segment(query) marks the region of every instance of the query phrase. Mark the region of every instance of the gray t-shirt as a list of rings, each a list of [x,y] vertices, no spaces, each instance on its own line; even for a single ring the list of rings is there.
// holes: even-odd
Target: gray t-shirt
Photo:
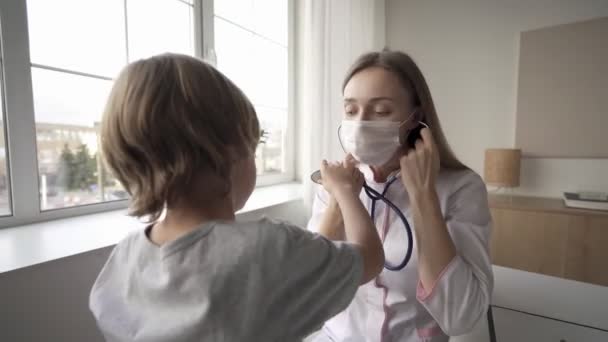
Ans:
[[[255,222],[212,222],[160,247],[152,243],[143,230],[129,236],[115,247],[92,289],[89,305],[107,341],[211,341],[215,342],[244,341],[299,341],[320,327],[327,320],[347,307],[356,292],[363,273],[363,265],[359,251],[351,244],[330,241],[321,236],[284,223],[263,219]]]

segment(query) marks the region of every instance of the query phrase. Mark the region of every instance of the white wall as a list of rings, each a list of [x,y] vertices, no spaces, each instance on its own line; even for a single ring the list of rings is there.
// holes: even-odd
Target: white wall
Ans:
[[[88,309],[88,294],[112,247],[108,247],[89,252],[5,273],[0,274],[0,341],[58,341],[75,342],[79,341],[102,342],[103,338],[98,331],[93,318]]]
[[[389,47],[409,52],[419,64],[429,83],[444,129],[453,148],[463,161],[481,174],[483,169],[483,152],[488,147],[514,147],[514,140],[519,32],[528,30],[579,21],[608,15],[608,0],[387,0],[387,43]],[[562,191],[583,189],[608,191],[608,160],[523,159],[521,185],[517,192],[542,196],[561,196]]]

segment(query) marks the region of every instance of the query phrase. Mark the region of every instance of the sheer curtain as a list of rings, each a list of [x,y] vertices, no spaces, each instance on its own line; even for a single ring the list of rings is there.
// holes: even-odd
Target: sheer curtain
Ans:
[[[310,174],[319,168],[322,159],[335,160],[342,160],[344,155],[337,138],[337,130],[342,117],[342,86],[343,77],[353,61],[362,53],[383,48],[385,43],[385,0],[298,0],[296,7],[297,60],[296,75],[296,116],[295,131],[298,147],[296,152],[297,174],[304,184],[304,200],[307,210],[310,210],[315,190],[310,179]]]

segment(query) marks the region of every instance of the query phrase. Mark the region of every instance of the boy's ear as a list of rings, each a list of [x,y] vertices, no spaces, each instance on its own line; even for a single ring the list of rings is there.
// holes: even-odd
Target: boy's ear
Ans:
[[[223,185],[222,196],[225,197],[230,195],[232,188],[232,178],[230,177],[225,177],[224,180]],[[231,175],[231,172],[230,173]]]

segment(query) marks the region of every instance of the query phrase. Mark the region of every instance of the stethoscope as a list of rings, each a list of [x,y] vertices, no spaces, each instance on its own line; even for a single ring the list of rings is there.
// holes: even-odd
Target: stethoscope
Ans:
[[[404,228],[407,236],[408,246],[404,257],[400,264],[394,265],[385,261],[384,268],[391,271],[399,271],[406,267],[411,258],[413,250],[413,236],[411,227],[406,217],[400,209],[386,197],[386,195],[390,187],[398,178],[398,174],[391,177],[387,182],[381,194],[364,182],[363,188],[367,195],[372,201],[370,213],[371,220],[375,222],[376,204],[378,200],[383,201],[390,209],[394,211],[402,222]],[[319,169],[311,174],[311,179],[314,183],[321,184],[321,174]],[[422,121],[418,121],[421,125],[428,128],[428,125]],[[346,151],[342,142],[339,138],[340,145],[346,154]],[[340,133],[341,125],[338,129],[338,135],[340,138]]]
[[[394,271],[400,271],[406,266],[411,258],[413,247],[412,229],[407,219],[401,210],[396,205],[386,198],[386,194],[391,185],[399,178],[396,174],[386,184],[381,194],[366,184],[363,185],[364,190],[369,198],[372,200],[370,215],[373,221],[375,218],[375,214],[376,204],[378,200],[382,200],[386,205],[394,211],[402,222],[407,236],[408,246],[404,258],[400,264],[396,265],[392,265],[386,261],[384,266],[387,270]]]
[[[384,268],[391,271],[399,271],[405,268],[411,258],[413,249],[413,236],[411,227],[406,217],[400,209],[386,197],[386,195],[390,187],[398,178],[398,173],[388,180],[381,194],[371,187],[364,181],[363,188],[367,195],[372,201],[370,213],[371,220],[375,222],[376,204],[378,200],[383,201],[388,207],[394,211],[402,222],[404,228],[407,236],[408,246],[404,257],[400,264],[394,265],[385,261]],[[319,169],[311,174],[311,179],[314,183],[321,184],[321,174]],[[339,139],[343,150],[346,152],[342,143],[341,139]],[[338,136],[340,136],[340,132],[341,126],[338,129]],[[424,122],[419,122],[424,126],[428,127]]]
[[[393,183],[398,179],[398,175],[394,175],[385,185],[382,193],[380,193],[371,187],[364,181],[363,188],[367,195],[372,201],[370,213],[370,216],[375,222],[376,204],[379,199],[384,202],[388,207],[394,211],[402,222],[404,228],[407,236],[408,246],[404,258],[400,263],[395,265],[391,264],[385,261],[384,268],[391,271],[399,271],[405,268],[411,258],[413,249],[413,238],[411,226],[403,213],[399,208],[386,197],[386,194]],[[318,170],[311,175],[311,180],[317,184],[321,184],[321,172]]]

